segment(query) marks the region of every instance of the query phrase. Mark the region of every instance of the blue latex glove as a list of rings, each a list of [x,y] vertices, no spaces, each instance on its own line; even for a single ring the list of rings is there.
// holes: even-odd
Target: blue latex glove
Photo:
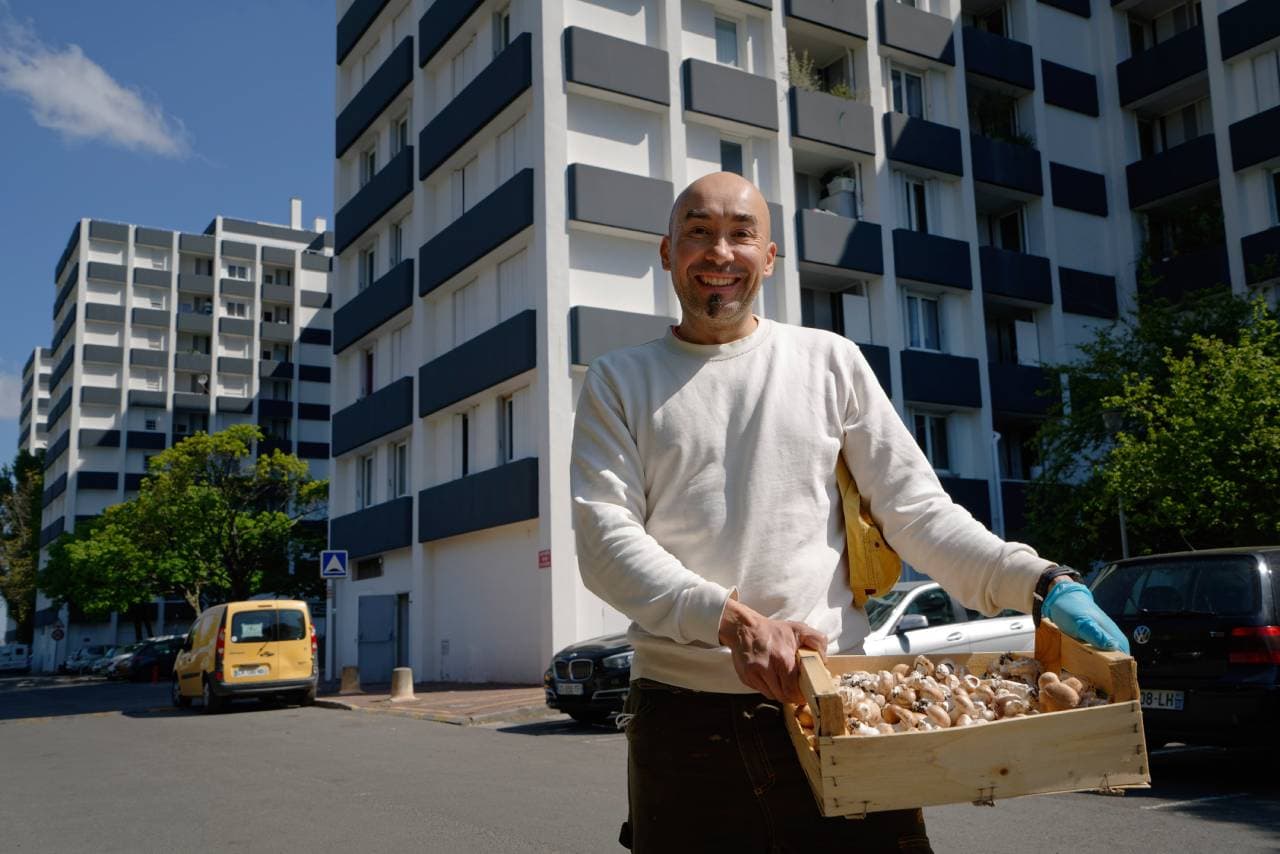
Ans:
[[[1066,635],[1103,650],[1118,650],[1128,655],[1130,651],[1128,640],[1117,626],[1096,604],[1089,589],[1084,585],[1070,580],[1062,580],[1053,585],[1044,599],[1041,613],[1050,620]]]

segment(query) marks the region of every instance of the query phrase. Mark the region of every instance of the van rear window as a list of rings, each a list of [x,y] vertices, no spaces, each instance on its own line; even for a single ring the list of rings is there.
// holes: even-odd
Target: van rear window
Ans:
[[[1101,571],[1093,586],[1093,594],[1100,607],[1108,614],[1128,616],[1195,613],[1223,616],[1253,616],[1260,608],[1260,585],[1256,559],[1248,555],[1181,558],[1128,565],[1109,565]]]
[[[233,615],[231,623],[230,643],[243,643],[305,640],[307,635],[304,611],[297,609],[263,609],[251,611],[243,611]]]

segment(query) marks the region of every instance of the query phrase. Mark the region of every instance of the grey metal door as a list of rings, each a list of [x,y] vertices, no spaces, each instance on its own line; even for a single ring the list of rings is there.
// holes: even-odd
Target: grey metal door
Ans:
[[[396,595],[379,595],[375,596],[361,596],[358,601],[358,663],[361,683],[389,683],[396,654]]]

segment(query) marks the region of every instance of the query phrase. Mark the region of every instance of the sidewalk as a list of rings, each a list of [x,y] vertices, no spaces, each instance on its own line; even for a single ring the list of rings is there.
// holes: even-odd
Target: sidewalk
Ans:
[[[493,684],[423,682],[414,684],[416,699],[391,703],[389,696],[389,684],[364,686],[364,693],[356,695],[338,695],[336,683],[322,684],[316,705],[331,708],[401,716],[465,726],[498,721],[519,721],[536,719],[560,714],[545,705],[545,692],[541,686]]]

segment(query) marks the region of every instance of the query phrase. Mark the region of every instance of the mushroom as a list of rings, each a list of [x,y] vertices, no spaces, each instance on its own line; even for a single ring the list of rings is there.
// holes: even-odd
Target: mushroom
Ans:
[[[927,707],[926,712],[927,717],[933,724],[939,728],[947,728],[951,726],[951,719],[945,708],[941,705],[937,704],[932,704]]]
[[[1078,707],[1081,699],[1079,693],[1066,682],[1062,682],[1051,682],[1041,689],[1040,696],[1040,705],[1043,710],[1049,712],[1069,709]]]

